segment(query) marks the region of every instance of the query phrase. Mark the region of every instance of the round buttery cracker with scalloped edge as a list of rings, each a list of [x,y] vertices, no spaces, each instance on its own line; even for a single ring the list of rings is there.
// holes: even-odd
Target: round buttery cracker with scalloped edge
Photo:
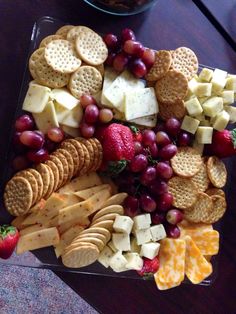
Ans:
[[[42,48],[40,48],[36,50],[31,54],[29,61],[29,69],[30,73],[34,80],[39,81],[38,74],[37,76],[36,69],[36,62],[40,57],[44,55],[44,50],[46,49]]]
[[[150,69],[145,77],[148,81],[156,81],[163,77],[168,71],[170,68],[172,61],[171,53],[169,51],[165,50],[160,50],[155,53],[155,61],[153,65]]]
[[[51,41],[59,39],[63,39],[63,37],[59,35],[50,35],[46,37],[40,42],[39,48],[40,46],[40,48],[44,47],[45,48]]]
[[[65,25],[63,26],[57,30],[55,34],[58,35],[62,36],[65,40],[66,39],[68,32],[73,28],[75,27],[72,25]]]
[[[207,161],[207,172],[210,180],[213,185],[217,188],[222,188],[226,184],[227,178],[227,172],[226,168],[224,164],[219,158],[215,156],[211,156]]]
[[[61,180],[60,173],[59,175],[59,170],[57,166],[54,161],[50,160],[47,160],[45,163],[51,170],[53,174],[54,180],[53,192],[54,191],[55,191],[59,188]]]

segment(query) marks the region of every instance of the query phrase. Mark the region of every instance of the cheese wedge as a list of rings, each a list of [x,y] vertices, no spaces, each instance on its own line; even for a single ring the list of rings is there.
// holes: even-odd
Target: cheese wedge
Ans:
[[[44,133],[45,135],[49,129],[55,127],[59,127],[59,125],[56,114],[53,101],[49,101],[46,105],[43,111],[39,113],[33,113],[33,116],[38,129]]]
[[[78,105],[68,112],[68,114],[66,114],[60,123],[63,125],[65,125],[72,128],[78,128],[82,119],[83,115],[83,110],[80,104],[78,104]]]
[[[54,100],[63,107],[69,110],[71,110],[79,104],[79,100],[73,96],[71,94],[66,88],[59,88],[57,89],[53,89],[51,92],[51,98]]]
[[[47,87],[38,84],[32,83],[29,86],[27,93],[24,100],[22,109],[28,111],[32,113],[39,113],[43,111],[45,107],[49,100],[51,93],[51,89]]]
[[[83,190],[73,193],[80,198],[85,200],[94,195],[98,192],[101,192],[99,191],[106,189],[110,189],[111,191],[111,187],[107,184],[104,184],[100,185]]]
[[[79,130],[78,128],[74,128],[64,125],[60,125],[60,126],[64,132],[74,138],[79,137],[81,135]]]
[[[131,123],[133,123],[139,126],[143,126],[145,127],[152,128],[156,126],[157,122],[157,115],[155,114],[153,115],[147,116],[134,119],[129,121]]]

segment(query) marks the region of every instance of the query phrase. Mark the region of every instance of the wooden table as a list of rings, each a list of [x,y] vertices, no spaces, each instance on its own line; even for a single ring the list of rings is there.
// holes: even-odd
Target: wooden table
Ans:
[[[158,49],[173,49],[179,46],[187,46],[193,49],[198,56],[201,63],[221,68],[236,73],[236,54],[203,14],[199,10],[191,0],[159,0],[154,8],[143,14],[131,17],[116,17],[103,14],[96,11],[89,7],[81,1],[65,0],[52,0],[48,1],[34,0],[17,0],[13,2],[8,0],[0,0],[0,37],[1,51],[0,66],[1,70],[0,99],[1,108],[0,115],[1,128],[0,141],[0,158],[4,158],[4,149],[8,141],[8,135],[13,123],[14,112],[25,65],[32,26],[35,20],[44,15],[53,16],[74,24],[88,25],[100,32],[118,32],[124,27],[133,28],[136,32],[138,39],[148,46]],[[210,287],[187,285],[169,291],[159,292],[156,288],[154,282],[129,280],[63,273],[56,274],[100,312],[107,313],[170,313],[211,314],[236,313],[235,291],[236,273],[235,267],[236,261],[236,239],[235,235],[236,217],[235,205],[236,201],[236,187],[230,186],[228,196],[229,204],[227,213],[224,217],[222,235],[224,243],[221,247],[218,268],[219,274],[214,284]],[[236,176],[234,172],[229,174],[236,183]],[[234,165],[236,159],[231,159],[230,163]],[[0,171],[5,167],[2,162]]]

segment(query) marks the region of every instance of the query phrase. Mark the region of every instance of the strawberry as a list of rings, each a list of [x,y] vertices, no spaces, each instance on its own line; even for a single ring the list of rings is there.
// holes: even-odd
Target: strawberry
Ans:
[[[231,130],[233,131],[226,130],[218,131],[214,131],[212,139],[212,144],[207,147],[208,149],[207,151],[212,155],[214,155],[220,158],[224,158],[236,155],[236,129]]]
[[[158,255],[151,260],[147,258],[143,258],[144,264],[143,262],[143,266],[141,270],[137,271],[140,276],[147,276],[152,275],[158,271],[159,267],[159,260]]]
[[[0,226],[0,258],[4,259],[8,259],[12,254],[16,246],[19,239],[19,233],[17,229],[15,227],[7,225],[4,225]]]
[[[139,129],[135,126],[132,126],[131,124],[130,128],[133,134],[133,140],[136,141],[140,142],[141,144],[142,140],[142,134]]]

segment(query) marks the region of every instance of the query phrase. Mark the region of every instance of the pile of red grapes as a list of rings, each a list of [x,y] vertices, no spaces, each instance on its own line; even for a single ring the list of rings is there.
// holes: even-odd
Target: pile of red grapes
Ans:
[[[117,178],[117,183],[121,191],[129,193],[124,205],[126,214],[132,217],[143,212],[151,213],[152,223],[155,224],[164,223],[168,236],[176,238],[181,234],[176,224],[183,219],[183,215],[180,210],[173,208],[172,204],[173,200],[173,196],[168,191],[167,181],[173,176],[173,171],[169,161],[177,152],[177,146],[186,146],[190,145],[192,139],[190,134],[180,129],[181,124],[176,118],[171,118],[164,123],[159,124],[156,128],[152,130],[146,129],[135,136],[135,155],[129,164],[128,169]]]
[[[43,134],[40,130],[35,130],[35,125],[32,115],[25,114],[16,119],[15,125],[15,132],[13,141],[14,149],[16,155],[13,161],[13,169],[17,171],[24,169],[28,167],[33,163],[38,163],[46,161],[49,157],[49,153],[56,149],[58,143],[60,143],[65,137],[64,131],[57,127],[54,127],[48,130],[47,134]]]
[[[110,33],[105,35],[103,39],[107,46],[109,51],[109,54],[106,63],[108,66],[112,66],[116,71],[120,72],[128,68],[131,72],[134,75],[138,78],[141,78],[145,76],[154,63],[155,59],[155,52],[149,48],[145,48],[140,42],[136,41],[136,37],[134,33],[131,29],[126,28],[122,30],[120,37]]]

